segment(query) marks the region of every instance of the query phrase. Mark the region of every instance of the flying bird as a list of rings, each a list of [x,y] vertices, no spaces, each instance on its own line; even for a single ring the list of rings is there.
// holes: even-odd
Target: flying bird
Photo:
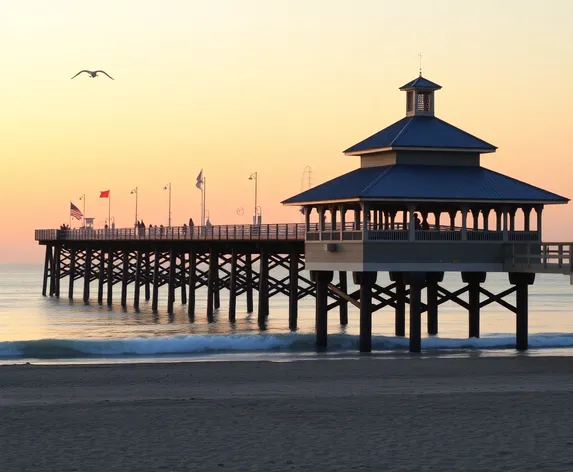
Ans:
[[[102,73],[109,77],[110,79],[115,80],[109,74],[102,70],[97,70],[93,71],[87,70],[82,70],[79,72],[70,79],[73,79],[82,73],[84,73],[84,72],[90,75],[92,79],[93,78],[96,78],[98,73]]]

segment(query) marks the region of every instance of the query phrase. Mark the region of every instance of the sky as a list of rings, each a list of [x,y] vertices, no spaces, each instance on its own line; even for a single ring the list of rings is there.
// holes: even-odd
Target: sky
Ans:
[[[132,227],[135,215],[135,196],[129,192],[138,187],[138,217],[148,224],[168,224],[168,182],[172,187],[172,225],[181,225],[191,217],[199,222],[201,193],[194,184],[201,168],[207,180],[207,208],[212,224],[248,224],[254,211],[254,182],[247,177],[257,171],[258,197],[264,223],[299,222],[297,208],[281,206],[280,202],[308,187],[308,165],[311,169],[312,186],[359,167],[359,157],[344,156],[343,150],[405,116],[405,95],[397,89],[418,75],[420,52],[424,76],[444,87],[435,95],[437,116],[499,147],[498,152],[482,157],[482,165],[568,197],[573,197],[573,153],[569,139],[573,125],[573,2],[566,0],[435,0],[431,1],[347,0],[1,0],[0,5],[0,215],[0,263],[42,262],[42,251],[34,240],[34,228],[54,228],[69,221],[70,200],[83,210],[82,195],[86,195],[86,213],[101,228],[107,217],[109,201],[99,198],[99,191],[111,189],[111,212],[118,227]],[[573,204],[548,208],[544,214],[544,241],[573,241]],[[81,69],[105,69],[115,80],[84,75],[70,80]]]

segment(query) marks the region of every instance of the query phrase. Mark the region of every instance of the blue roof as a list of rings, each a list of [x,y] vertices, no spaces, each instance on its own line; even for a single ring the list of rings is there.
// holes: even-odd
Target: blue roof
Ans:
[[[346,154],[357,153],[377,149],[393,147],[430,148],[446,148],[468,150],[476,150],[480,152],[494,152],[496,147],[446,122],[434,116],[411,116],[404,118],[371,136],[344,151]]]
[[[420,76],[401,87],[400,86],[400,90],[415,89],[438,90],[442,88],[441,86],[433,82],[426,79],[420,75]]]
[[[363,168],[357,169],[283,201],[282,204],[302,204],[310,202],[333,201],[352,199],[391,199],[447,200],[502,201],[523,201],[541,203],[566,203],[569,199],[479,166],[442,166],[397,164],[399,165]]]

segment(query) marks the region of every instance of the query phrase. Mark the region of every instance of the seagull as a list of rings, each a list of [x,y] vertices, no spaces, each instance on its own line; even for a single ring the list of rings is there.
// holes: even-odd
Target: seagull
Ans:
[[[92,79],[93,78],[96,78],[98,73],[102,73],[109,77],[110,79],[114,80],[113,77],[112,77],[104,71],[102,70],[97,70],[93,71],[87,70],[82,70],[79,72],[70,79],[73,79],[82,73],[84,73],[84,72],[90,75]]]

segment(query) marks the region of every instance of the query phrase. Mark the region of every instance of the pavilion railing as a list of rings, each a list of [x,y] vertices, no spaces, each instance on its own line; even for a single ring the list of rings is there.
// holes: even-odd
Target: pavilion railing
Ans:
[[[558,243],[516,244],[512,244],[507,246],[505,261],[505,270],[513,271],[549,272],[571,274],[573,271],[573,243]]]

